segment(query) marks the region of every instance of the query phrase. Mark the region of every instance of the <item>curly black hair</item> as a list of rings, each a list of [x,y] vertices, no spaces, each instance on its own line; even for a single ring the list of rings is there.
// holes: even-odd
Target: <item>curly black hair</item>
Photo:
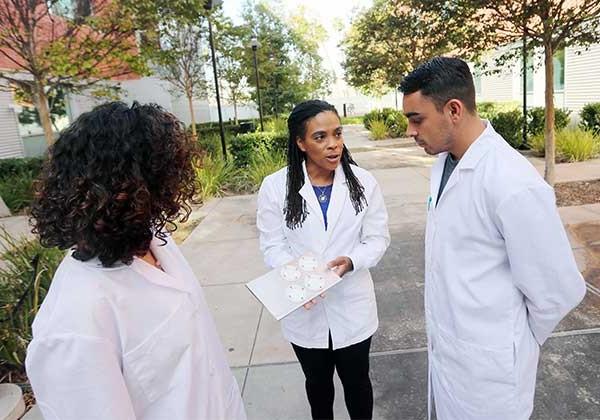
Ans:
[[[120,261],[129,265],[135,256],[147,254],[153,235],[164,241],[167,234],[176,230],[175,220],[185,221],[191,212],[190,204],[196,191],[193,161],[197,154],[195,143],[186,133],[182,124],[176,117],[154,104],[141,105],[136,102],[130,107],[121,102],[111,102],[99,106],[81,116],[60,134],[56,142],[51,148],[40,177],[35,184],[35,194],[31,212],[33,232],[39,234],[42,245],[63,249],[74,248],[74,258],[84,261],[97,257],[106,268]]]

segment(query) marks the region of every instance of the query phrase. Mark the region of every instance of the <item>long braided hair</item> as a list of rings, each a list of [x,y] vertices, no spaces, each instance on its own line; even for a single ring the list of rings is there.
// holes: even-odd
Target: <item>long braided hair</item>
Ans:
[[[305,138],[308,121],[319,113],[328,111],[333,112],[339,117],[336,108],[327,102],[319,100],[310,100],[298,104],[292,111],[287,121],[289,133],[287,158],[288,162],[287,183],[287,190],[284,210],[287,227],[291,229],[300,228],[308,213],[305,201],[298,191],[303,187],[305,180],[302,164],[306,159],[306,154],[298,146],[296,140]],[[367,205],[367,201],[364,195],[364,188],[353,172],[350,165],[357,165],[344,144],[341,159],[341,163],[347,182],[351,201],[356,213],[360,213]]]

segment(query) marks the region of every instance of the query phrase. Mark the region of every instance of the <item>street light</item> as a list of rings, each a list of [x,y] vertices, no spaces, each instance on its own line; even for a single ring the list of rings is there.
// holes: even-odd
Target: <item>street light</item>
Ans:
[[[211,18],[209,14],[207,18],[209,31],[209,43],[211,51],[212,63],[215,86],[216,97],[219,121],[220,134],[221,140],[222,151],[224,159],[228,158],[226,149],[224,128],[221,107],[219,88],[217,69],[217,65],[214,46]],[[222,0],[207,0],[204,5],[205,8],[208,12],[222,4]]]
[[[256,82],[257,94],[259,109],[259,115],[261,131],[264,131],[263,122],[262,104],[261,99],[260,93],[259,78],[257,58],[256,52],[260,44],[256,37],[252,37],[250,43],[253,53],[255,72]]]

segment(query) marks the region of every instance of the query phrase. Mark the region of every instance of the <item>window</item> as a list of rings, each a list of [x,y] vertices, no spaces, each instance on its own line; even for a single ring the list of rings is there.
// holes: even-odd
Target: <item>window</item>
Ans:
[[[56,15],[65,17],[71,19],[83,20],[86,17],[90,16],[92,11],[91,2],[90,0],[58,0],[52,4],[51,9],[52,13]]]
[[[534,55],[530,53],[526,60],[526,71],[525,75],[526,79],[526,85],[527,93],[533,93],[534,89]],[[522,95],[523,92],[523,83],[522,79],[523,75],[523,63],[521,63],[521,70],[520,77],[519,90]]]
[[[564,91],[565,81],[565,67],[564,69],[565,61],[565,50],[561,49],[555,53],[553,58],[554,68],[554,92],[560,92]]]

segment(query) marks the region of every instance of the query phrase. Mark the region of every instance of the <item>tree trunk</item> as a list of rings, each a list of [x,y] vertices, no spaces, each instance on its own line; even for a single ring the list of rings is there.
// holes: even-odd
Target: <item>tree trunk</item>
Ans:
[[[44,133],[45,139],[48,146],[51,146],[54,142],[54,134],[51,121],[49,107],[48,103],[48,99],[44,90],[44,85],[39,81],[35,81],[32,94]]]
[[[188,100],[188,104],[190,113],[191,123],[191,128],[194,139],[197,139],[196,123],[195,119],[195,115],[193,105],[193,100],[192,95],[188,93],[189,94],[186,94]]]
[[[545,42],[544,48],[545,62],[545,126],[544,130],[545,138],[545,180],[550,186],[554,186],[555,180],[555,170],[556,148],[554,124],[555,120],[554,105],[554,78],[553,55],[553,49],[550,42]]]
[[[238,115],[237,106],[237,102],[234,98],[233,100],[234,114],[234,124],[237,125],[238,123]]]

